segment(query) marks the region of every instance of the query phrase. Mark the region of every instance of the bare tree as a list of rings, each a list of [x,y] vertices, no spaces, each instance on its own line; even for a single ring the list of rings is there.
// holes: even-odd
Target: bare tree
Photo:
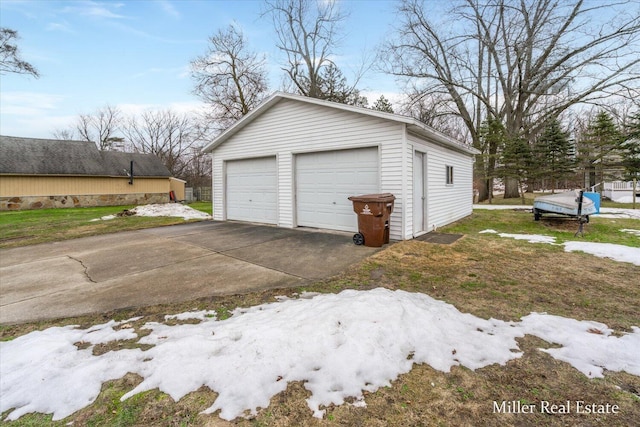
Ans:
[[[19,51],[16,41],[19,37],[17,31],[10,29],[11,28],[0,27],[0,74],[12,73],[23,74],[29,74],[36,78],[40,76],[39,72],[29,63],[20,58]]]
[[[60,140],[74,140],[75,138],[75,132],[73,127],[65,129],[61,128],[55,129],[52,133],[53,138]]]
[[[201,147],[192,147],[189,153],[185,155],[186,165],[181,176],[181,178],[186,180],[189,186],[196,187],[211,187],[211,175],[212,161],[211,156],[201,151]]]
[[[581,103],[597,103],[613,93],[635,97],[640,95],[638,67],[640,58],[637,54],[640,38],[640,14],[636,3],[616,1],[588,3],[578,0],[571,3],[552,0],[458,0],[448,12],[445,21],[435,22],[422,2],[417,0],[405,0],[399,7],[401,22],[397,38],[386,45],[382,59],[387,58],[386,69],[392,74],[412,79],[420,79],[428,86],[446,94],[470,132],[473,145],[480,149],[479,125],[488,118],[498,118],[504,125],[508,143],[531,142],[549,122],[574,105]],[[516,180],[508,180],[504,197],[518,197]],[[599,13],[615,11],[619,13],[604,22],[595,19]],[[485,179],[479,198],[487,198],[489,181]],[[454,27],[443,22],[457,22]],[[487,166],[479,163],[481,169]]]
[[[182,177],[187,168],[189,155],[194,147],[201,141],[202,130],[192,118],[185,114],[179,114],[170,110],[162,111],[145,111],[139,118],[131,117],[128,121],[124,131],[129,143],[136,152],[158,155],[174,177]]]
[[[283,68],[295,91],[302,95],[314,98],[326,99],[344,103],[362,104],[363,100],[356,87],[367,67],[363,65],[357,72],[352,84],[347,85],[340,71],[332,59],[341,40],[341,24],[347,16],[341,12],[339,2],[333,1],[301,0],[267,0],[264,15],[271,15],[278,39],[277,47],[286,54],[286,63]],[[326,93],[336,86],[340,86],[340,96],[336,97],[334,93]]]
[[[124,141],[119,133],[122,122],[122,112],[116,107],[107,105],[90,114],[81,114],[78,118],[75,127],[80,139],[93,142],[97,144],[98,148],[102,151],[106,150],[123,149],[122,145]]]
[[[467,140],[469,132],[457,113],[455,105],[450,99],[447,94],[440,93],[434,88],[429,89],[419,88],[414,85],[411,85],[405,88],[405,96],[400,105],[400,109],[401,113],[415,118],[420,121],[437,130],[448,135],[461,140]]]
[[[219,128],[224,129],[245,115],[263,100],[268,89],[266,79],[265,58],[248,50],[246,41],[241,31],[232,25],[225,30],[220,30],[214,35],[209,38],[210,45],[205,55],[199,57],[191,62],[192,76],[196,84],[194,92],[198,96],[212,108],[207,117],[217,123]]]

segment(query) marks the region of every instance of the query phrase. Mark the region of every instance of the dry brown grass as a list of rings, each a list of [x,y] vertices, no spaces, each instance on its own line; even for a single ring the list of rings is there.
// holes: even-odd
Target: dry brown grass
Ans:
[[[603,379],[589,379],[572,367],[538,350],[553,345],[535,337],[527,336],[519,341],[523,356],[502,366],[494,365],[474,371],[456,366],[447,374],[425,365],[415,365],[412,371],[396,379],[391,386],[365,395],[366,408],[345,405],[328,407],[324,420],[314,419],[304,400],[310,395],[302,383],[292,383],[254,417],[226,422],[213,415],[200,415],[201,411],[211,405],[217,394],[204,387],[177,402],[154,389],[121,403],[118,398],[141,380],[133,375],[105,384],[97,402],[60,423],[73,422],[74,426],[95,425],[196,426],[440,426],[526,426],[530,425],[635,426],[640,418],[640,378],[626,373],[607,372]],[[361,289],[383,287],[424,293],[455,305],[459,310],[485,318],[516,320],[532,312],[542,312],[579,319],[595,320],[606,324],[620,333],[640,324],[640,289],[638,285],[639,267],[578,253],[564,253],[560,247],[526,243],[484,235],[469,234],[452,245],[441,245],[415,241],[400,242],[389,247],[335,278],[306,287],[307,291],[336,292],[346,288]],[[291,294],[302,289],[280,289],[242,295],[211,298],[193,302],[119,311],[102,315],[42,324],[5,327],[0,330],[1,337],[14,336],[56,324],[74,323],[88,326],[113,318],[122,319],[142,315],[146,317],[130,326],[137,329],[146,321],[163,321],[164,314],[196,309],[216,309],[222,318],[231,308],[273,302],[276,295]],[[562,415],[493,413],[493,401],[517,401],[538,406],[543,401],[559,404],[568,401],[620,405],[619,414],[593,415],[572,413]],[[17,425],[53,425],[48,417],[34,415],[21,418]],[[99,351],[135,346],[135,342],[120,342]]]

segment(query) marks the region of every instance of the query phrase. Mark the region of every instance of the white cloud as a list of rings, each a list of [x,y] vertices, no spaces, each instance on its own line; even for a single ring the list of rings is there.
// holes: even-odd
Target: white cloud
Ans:
[[[206,109],[206,105],[199,101],[185,101],[183,102],[174,102],[163,104],[141,104],[127,103],[117,104],[117,108],[126,116],[137,116],[146,111],[152,111],[165,110],[169,109],[175,112],[188,114],[201,112]]]
[[[176,18],[180,18],[181,16],[180,12],[178,11],[170,1],[166,0],[159,0],[158,2],[162,9],[165,13]]]
[[[65,23],[57,22],[50,22],[46,27],[47,32],[48,31],[56,31],[68,33],[72,34],[76,33],[70,27],[68,23],[64,22]]]
[[[17,91],[0,93],[1,116],[0,125],[0,133],[4,135],[43,138],[50,138],[54,130],[68,127],[75,121],[76,116],[58,113],[62,110],[60,105],[66,100],[65,96],[57,94]]]
[[[63,95],[33,92],[2,92],[0,95],[0,103],[2,106],[2,114],[11,115],[34,116],[43,114],[51,110],[55,110],[59,104],[66,98]]]
[[[112,19],[122,19],[127,17],[125,16],[114,12],[110,9],[118,9],[122,7],[124,3],[106,2],[85,1],[76,3],[72,6],[68,6],[63,9],[63,12],[79,14],[79,15],[99,18]]]

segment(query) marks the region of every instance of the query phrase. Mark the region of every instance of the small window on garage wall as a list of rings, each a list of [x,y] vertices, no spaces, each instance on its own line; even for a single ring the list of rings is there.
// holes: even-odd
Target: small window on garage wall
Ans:
[[[448,166],[447,164],[446,169],[446,183],[447,185],[451,185],[454,183],[453,178],[453,166]]]

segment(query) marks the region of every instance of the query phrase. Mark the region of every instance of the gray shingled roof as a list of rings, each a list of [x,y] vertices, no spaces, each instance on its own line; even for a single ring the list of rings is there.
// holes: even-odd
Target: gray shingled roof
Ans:
[[[172,175],[158,157],[151,154],[129,153],[110,151],[99,151],[93,142],[28,138],[4,136],[0,136],[0,174],[42,175],[126,176],[132,159],[134,163],[134,176],[155,177],[168,177]]]

